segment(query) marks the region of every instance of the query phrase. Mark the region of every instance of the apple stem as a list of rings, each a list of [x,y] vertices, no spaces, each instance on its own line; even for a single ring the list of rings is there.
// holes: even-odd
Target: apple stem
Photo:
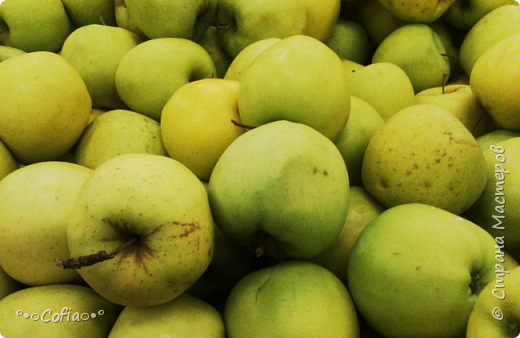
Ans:
[[[457,59],[457,56],[452,55],[444,53],[441,53],[441,56],[449,57],[450,58]]]
[[[235,126],[240,127],[251,130],[251,129],[255,129],[257,127],[253,126],[245,125],[239,122],[232,119],[231,120],[231,121]]]
[[[135,243],[138,238],[135,237],[118,247],[116,249],[109,253],[103,250],[96,253],[76,258],[72,258],[64,260],[55,259],[54,261],[55,265],[64,269],[81,269],[79,268],[90,266],[103,261],[114,258],[118,254],[129,246]]]
[[[474,126],[473,130],[472,131],[472,135],[475,136],[476,130],[478,126],[486,114],[484,112],[479,118]]]
[[[259,258],[264,254],[264,248],[267,241],[268,237],[267,233],[264,233],[262,237],[262,240],[259,245],[256,249],[255,252],[256,257]]]
[[[107,26],[104,20],[103,19],[102,15],[100,13],[100,22],[101,22],[103,26]]]
[[[442,84],[441,82],[442,90],[442,94],[445,94],[445,88],[447,80],[447,74],[443,74],[442,79]]]
[[[217,30],[228,29],[232,28],[233,27],[235,26],[231,24],[224,24],[216,23],[215,26]]]

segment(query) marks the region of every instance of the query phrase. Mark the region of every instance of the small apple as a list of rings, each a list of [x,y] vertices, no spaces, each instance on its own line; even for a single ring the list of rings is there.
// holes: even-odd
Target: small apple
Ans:
[[[396,29],[410,23],[409,22],[399,19],[393,15],[381,5],[381,3],[377,0],[361,0],[355,8],[357,21],[364,27],[370,40],[374,46],[378,46],[382,41]]]
[[[500,129],[490,132],[485,134],[477,138],[477,142],[479,145],[482,151],[489,149],[491,145],[494,145],[511,138],[520,137],[520,131],[515,131]]]
[[[26,54],[26,52],[20,49],[15,48],[6,46],[0,46],[0,62],[1,62],[13,57]]]
[[[399,19],[410,22],[421,23],[431,23],[440,18],[456,0],[433,1],[429,0],[417,0],[413,1],[403,0],[379,0],[380,4],[394,16]]]
[[[514,0],[496,0],[492,1],[484,0],[455,0],[453,4],[447,9],[443,16],[443,19],[452,26],[465,31],[469,31],[480,19],[495,9],[505,5],[518,5],[519,3]]]
[[[364,65],[368,62],[369,52],[369,38],[364,28],[358,22],[349,20],[339,19],[329,37],[324,43],[330,48],[341,58],[350,60]]]
[[[115,4],[114,0],[92,0],[88,1],[80,0],[62,0],[64,6],[71,23],[72,21],[77,28],[93,24],[98,24],[110,26],[117,26],[115,15]]]

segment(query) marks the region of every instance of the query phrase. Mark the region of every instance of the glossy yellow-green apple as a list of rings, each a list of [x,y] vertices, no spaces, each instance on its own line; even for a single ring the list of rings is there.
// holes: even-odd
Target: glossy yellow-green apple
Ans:
[[[218,0],[151,0],[147,1],[133,0],[125,0],[125,4],[130,15],[136,26],[147,36],[151,39],[164,38],[180,38],[189,39],[195,41],[199,40],[210,25],[214,23],[216,16],[217,4]]]
[[[206,31],[198,41],[197,43],[205,49],[208,53],[212,59],[216,69],[216,78],[223,78],[225,75],[230,65],[233,60],[225,51],[221,45],[218,39],[216,26],[212,25]]]
[[[450,212],[428,205],[412,203],[393,207],[383,212],[365,227],[353,247],[348,262],[348,288],[357,309],[375,331],[389,338],[410,338],[414,337],[431,338],[464,338],[468,319],[479,294],[485,286],[495,278],[495,241],[488,233],[478,226]]]
[[[510,138],[520,137],[520,131],[514,131],[510,130],[498,129],[483,135],[477,138],[477,142],[483,151],[490,148],[491,145],[497,144]]]
[[[252,272],[243,278],[235,285],[228,298],[225,306],[224,317],[228,338],[265,337],[326,337],[359,338],[359,329],[357,315],[351,298],[345,286],[334,274],[319,265],[310,262],[294,260],[282,263]]]
[[[61,48],[65,40],[70,33],[70,29],[69,20],[63,4],[60,0],[11,0],[4,1],[0,7],[0,45],[10,46],[28,52],[41,51],[58,52]]]
[[[504,246],[506,250],[520,250],[520,207],[520,192],[517,187],[520,185],[520,177],[517,173],[520,169],[520,137],[513,137],[492,145],[488,149],[482,150],[487,164],[486,170],[487,182],[484,190],[480,197],[464,215],[466,218],[479,225],[487,231],[494,237],[498,237],[503,236],[505,242]]]
[[[163,107],[177,89],[188,82],[216,76],[216,68],[210,56],[205,49],[193,41],[181,38],[160,38],[146,41],[133,48],[122,58],[117,69],[115,77],[117,91],[121,99],[134,111],[159,120]]]
[[[305,124],[315,129],[332,140],[336,138],[347,122],[350,109],[350,89],[341,60],[334,52],[323,43],[316,39],[302,35],[296,35],[282,40],[263,51],[247,69],[240,80],[240,87],[238,105],[242,122],[246,125],[257,126],[277,120],[286,120]]]
[[[504,5],[493,10],[484,16],[476,23],[472,27],[465,36],[460,47],[460,64],[465,73],[470,77],[474,65],[477,60],[485,51],[505,38],[520,33],[520,6],[512,5]]]
[[[217,26],[220,40],[223,47],[232,58],[236,57],[245,47],[257,41],[269,38],[278,38],[282,39],[292,36],[301,34],[310,36],[323,42],[329,37],[339,17],[340,7],[340,0],[304,0],[288,1],[266,0],[221,0],[218,5],[217,16]]]
[[[350,60],[365,65],[369,60],[369,56],[370,48],[368,35],[362,25],[355,21],[342,19],[340,18],[337,22],[332,32],[329,37],[324,43],[330,48],[341,58]]]
[[[49,338],[53,337],[106,338],[115,322],[120,311],[119,307],[111,303],[97,294],[91,289],[84,286],[65,284],[57,285],[37,286],[24,289],[11,294],[0,301],[0,320],[1,334],[6,337],[36,337]]]
[[[492,280],[482,291],[476,302],[469,318],[466,337],[469,338],[480,338],[495,337],[499,338],[516,337],[520,336],[520,268],[516,268],[503,273],[498,265],[496,280]]]
[[[83,279],[99,294],[110,301],[126,306],[150,306],[162,304],[174,299],[191,286],[207,268],[213,256],[213,222],[206,191],[200,180],[182,164],[168,157],[149,154],[125,154],[114,157],[96,168],[80,190],[70,214],[68,225],[68,242],[71,256],[75,258],[105,250],[108,254],[119,248],[121,252],[113,258],[78,270]]]
[[[163,144],[160,123],[149,117],[127,110],[112,110],[100,115],[88,125],[75,147],[74,155],[76,163],[91,169],[95,169],[108,160],[119,155],[133,153],[153,154],[164,156],[169,156]]]
[[[478,198],[484,189],[486,182],[486,162],[475,139],[467,129],[453,114],[441,107],[429,104],[419,104],[401,110],[375,132],[367,147],[362,166],[362,180],[365,188],[384,205],[388,207],[409,203],[421,203],[431,205],[458,214],[468,209]]]
[[[364,154],[370,140],[377,129],[382,126],[385,122],[381,116],[372,106],[362,99],[352,96],[351,99],[351,107],[349,120],[337,138],[334,142],[342,155],[348,170],[350,185],[362,186],[361,170]]]
[[[62,162],[46,161],[25,166],[13,172],[0,181],[0,234],[2,241],[0,248],[0,265],[11,277],[27,285],[45,285],[61,283],[77,283],[82,280],[76,270],[68,270],[64,271],[57,268],[54,263],[55,258],[70,258],[68,246],[67,231],[68,215],[72,208],[81,187],[88,177],[92,174],[92,170],[76,164]]]
[[[179,337],[202,338],[226,338],[226,332],[223,319],[221,315],[214,307],[203,301],[187,294],[183,294],[175,299],[167,303],[161,305],[145,307],[137,307],[133,306],[125,307],[121,312],[108,337],[109,338],[136,338],[156,336],[159,337]]]
[[[357,22],[359,22],[365,29],[369,38],[373,45],[377,46],[389,35],[398,28],[408,24],[408,22],[397,18],[385,9],[378,0],[363,0],[359,2],[355,8]]]
[[[6,60],[0,63],[0,81],[2,88],[0,96],[0,138],[18,160],[24,164],[57,159],[68,151],[76,142],[87,125],[92,106],[92,102],[85,84],[77,72],[67,61],[57,54],[48,52],[33,52]]]
[[[520,131],[520,106],[518,102],[520,99],[520,89],[517,85],[520,79],[520,36],[520,30],[517,34],[507,38],[496,44],[483,53],[474,65],[470,78],[470,85],[474,94],[498,125],[505,129]]]
[[[128,30],[139,36],[143,41],[150,40],[136,25],[134,21],[130,16],[130,14],[126,5],[125,0],[115,0],[114,5],[115,3],[115,15],[117,26]]]
[[[404,71],[399,67],[391,63],[383,62],[368,65],[360,69],[348,73],[348,79],[351,90],[351,95],[359,98],[370,104],[381,116],[385,121],[401,110],[415,104],[414,90],[411,81]]]
[[[440,18],[453,3],[456,0],[413,0],[415,1],[407,0],[379,0],[380,4],[394,16],[399,19],[410,22],[417,23],[430,23]]]
[[[390,35],[385,38],[377,48],[372,58],[372,63],[385,62],[392,63],[402,68],[409,78],[413,86],[415,93],[432,87],[441,86],[443,82],[443,74],[449,79],[450,71],[450,63],[447,56],[442,55],[447,53],[444,45],[432,28],[424,24],[408,24],[393,31]]]
[[[344,225],[340,234],[334,243],[325,251],[319,255],[309,260],[312,262],[318,264],[326,268],[332,272],[347,286],[347,273],[348,259],[354,245],[362,231],[369,223],[387,209],[377,201],[365,188],[358,186],[352,186],[350,190],[350,202],[349,211]]]
[[[227,148],[219,159],[211,175],[208,188],[209,200],[215,221],[224,233],[260,255],[264,252],[267,257],[284,258],[310,258],[319,254],[332,244],[340,233],[348,212],[349,190],[348,172],[340,152],[330,140],[315,130],[303,124],[286,121],[275,121],[250,130],[239,137]]]
[[[472,134],[476,138],[491,131],[495,130],[494,121],[488,113],[482,106],[473,93],[469,85],[458,84],[454,84],[443,87],[438,87],[430,88],[416,94],[416,104],[432,104],[446,109],[459,119],[462,123]]]
[[[115,15],[115,0],[92,0],[88,1],[78,0],[62,0],[69,19],[76,27],[80,27],[92,24],[100,24],[110,26],[117,26]]]
[[[226,72],[224,79],[240,81],[242,76],[246,70],[257,57],[265,50],[269,47],[282,40],[278,38],[267,38],[255,42],[251,44],[246,47],[233,59]]]
[[[245,132],[244,128],[235,125],[230,121],[234,120],[240,123],[240,118],[238,108],[238,96],[240,84],[236,81],[214,78],[212,79],[205,79],[188,83],[178,89],[166,104],[162,112],[161,118],[160,129],[165,148],[170,157],[182,163],[203,181],[208,181],[215,165],[226,148],[237,138]]]
[[[136,34],[122,28],[95,24],[91,24],[79,28],[72,32],[66,40],[60,53],[63,58],[76,69],[84,81],[91,97],[93,107],[101,107],[111,109],[123,109],[127,108],[126,104],[122,101],[117,92],[115,81],[115,74],[121,60],[127,53],[142,41]]]
[[[443,16],[444,20],[454,27],[468,32],[482,17],[499,7],[506,5],[518,5],[518,2],[514,0],[496,0],[492,1],[486,0],[455,0],[453,4],[447,9]]]
[[[25,287],[25,286],[17,281],[11,277],[0,267],[0,300],[12,293],[17,291]]]
[[[13,47],[5,46],[1,46],[0,44],[0,62],[1,62],[13,57],[26,54],[26,52],[20,49],[18,49]]]
[[[6,176],[17,169],[18,169],[18,164],[15,158],[14,158],[9,150],[1,140],[0,141],[0,181]]]

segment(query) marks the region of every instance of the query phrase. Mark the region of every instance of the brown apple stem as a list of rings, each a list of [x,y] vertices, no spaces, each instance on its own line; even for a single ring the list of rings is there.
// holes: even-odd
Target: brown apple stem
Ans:
[[[100,14],[100,20],[103,26],[107,26],[104,20],[103,19],[102,14]]]
[[[457,59],[457,56],[452,55],[444,53],[441,53],[441,56],[449,57],[450,58]]]
[[[63,269],[81,269],[79,268],[90,266],[103,261],[114,258],[118,254],[128,247],[136,242],[137,238],[135,237],[118,247],[116,249],[109,253],[103,250],[96,253],[76,258],[72,258],[64,260],[55,259],[54,262],[57,267],[61,267]]]
[[[472,131],[472,135],[475,137],[476,130],[478,126],[486,114],[485,113],[481,115],[477,121]]]
[[[256,247],[255,254],[258,259],[259,258],[264,254],[264,248],[267,241],[268,235],[267,233],[264,233],[261,241],[258,247],[257,249]]]
[[[216,23],[215,26],[217,30],[229,29],[235,26],[232,24],[226,24]]]
[[[442,90],[442,94],[445,94],[445,88],[447,80],[447,74],[443,74],[442,79],[442,84],[441,82]]]
[[[255,129],[257,127],[253,126],[245,125],[239,122],[232,119],[231,120],[231,121],[235,126],[240,127],[251,130],[251,129]]]

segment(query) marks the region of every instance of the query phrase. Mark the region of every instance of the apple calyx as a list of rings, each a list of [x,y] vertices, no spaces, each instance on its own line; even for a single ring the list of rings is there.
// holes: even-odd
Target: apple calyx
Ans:
[[[246,125],[239,122],[235,120],[231,119],[231,121],[235,126],[244,128],[249,130],[257,128],[254,126]]]
[[[469,285],[471,292],[472,295],[476,295],[478,296],[483,288],[482,284],[481,286],[480,274],[476,273],[478,274],[472,276],[470,285]]]
[[[215,26],[217,30],[221,30],[228,29],[236,27],[236,25],[231,23],[231,24],[216,23]]]

